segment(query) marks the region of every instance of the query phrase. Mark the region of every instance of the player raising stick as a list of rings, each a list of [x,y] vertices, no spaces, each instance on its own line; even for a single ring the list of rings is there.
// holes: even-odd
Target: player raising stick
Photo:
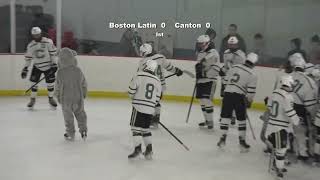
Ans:
[[[156,54],[153,50],[152,46],[150,44],[144,43],[140,48],[140,56],[144,58],[139,62],[139,65],[138,72],[143,70],[146,66],[146,61],[151,60],[156,61],[158,65],[157,70],[154,74],[159,78],[161,82],[162,88],[161,99],[162,95],[166,89],[166,82],[164,74],[164,70],[174,73],[178,76],[182,76],[183,72],[182,70],[172,65],[170,61],[167,60],[164,56],[160,54]],[[156,110],[151,125],[152,126],[156,128],[158,127],[158,123],[160,120],[160,112],[161,108],[160,101],[156,106]]]

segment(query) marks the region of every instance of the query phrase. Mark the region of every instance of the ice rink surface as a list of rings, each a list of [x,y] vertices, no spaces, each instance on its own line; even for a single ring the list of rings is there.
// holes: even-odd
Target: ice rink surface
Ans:
[[[220,108],[215,108],[215,132],[198,128],[197,123],[203,120],[199,105],[195,104],[192,110],[189,123],[185,123],[188,104],[165,102],[162,105],[161,121],[181,139],[192,151],[187,151],[179,144],[162,128],[153,131],[153,143],[154,151],[153,160],[147,161],[142,157],[132,161],[127,160],[127,155],[133,151],[129,122],[131,107],[129,100],[107,99],[87,99],[85,106],[88,117],[88,138],[86,142],[82,141],[78,132],[75,142],[68,142],[63,139],[64,125],[61,109],[51,110],[45,97],[38,98],[34,111],[27,110],[26,105],[30,101],[28,97],[0,98],[0,180],[124,180],[222,180],[270,180],[274,179],[267,171],[269,158],[262,153],[263,145],[260,140],[254,141],[249,131],[247,131],[247,140],[251,147],[250,153],[239,153],[237,128],[230,128],[225,151],[218,149],[216,145],[220,135],[218,128],[218,123]],[[294,164],[288,167],[287,180],[320,180],[320,169],[299,164]],[[262,121],[258,119],[261,112],[250,111],[249,115],[253,124],[257,137],[259,137]]]

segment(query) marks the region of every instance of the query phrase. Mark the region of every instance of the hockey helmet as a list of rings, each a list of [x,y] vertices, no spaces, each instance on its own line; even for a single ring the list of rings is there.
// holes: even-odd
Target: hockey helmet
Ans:
[[[282,75],[280,82],[281,86],[285,86],[291,88],[292,88],[292,87],[294,83],[294,81],[291,75],[284,75],[283,77]]]
[[[144,57],[152,53],[152,46],[150,44],[146,43],[144,44],[142,44],[139,49],[140,52],[140,56]]]
[[[199,52],[206,50],[208,48],[210,41],[210,37],[207,35],[201,35],[197,38],[197,42],[196,47],[197,51],[201,51]]]
[[[33,27],[31,30],[31,34],[33,35],[37,35],[41,34],[42,31],[41,30],[39,27]]]

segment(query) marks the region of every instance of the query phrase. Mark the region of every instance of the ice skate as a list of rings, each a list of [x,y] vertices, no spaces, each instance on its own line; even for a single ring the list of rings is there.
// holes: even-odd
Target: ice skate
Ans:
[[[247,144],[246,141],[240,138],[239,139],[240,152],[243,153],[248,152],[250,148],[250,145]]]
[[[141,154],[142,153],[141,144],[137,146],[136,146],[134,150],[134,152],[129,155],[128,156],[129,159],[131,159],[135,158]]]
[[[152,155],[153,153],[152,148],[152,144],[148,144],[144,153],[143,153],[145,157],[145,159],[150,160],[152,160]]]
[[[206,122],[202,122],[198,124],[200,128],[204,128],[206,125],[208,129],[213,129],[213,122],[211,121],[204,121]]]
[[[225,146],[226,142],[226,135],[223,135],[220,139],[218,143],[217,144],[218,147],[223,148]]]
[[[28,110],[32,110],[35,104],[36,100],[35,98],[30,98],[30,101],[27,105],[27,107],[30,109]]]
[[[316,154],[315,153],[314,160],[312,163],[312,165],[316,167],[320,167],[320,155]]]
[[[87,137],[87,133],[88,132],[84,131],[79,134],[81,134],[81,138],[85,141]]]
[[[48,101],[51,107],[55,109],[57,107],[57,103],[56,102],[53,98],[54,97],[49,97],[49,101]]]
[[[75,139],[74,134],[72,135],[67,134],[69,133],[65,133],[64,136],[65,140],[70,141],[74,141],[74,137]]]

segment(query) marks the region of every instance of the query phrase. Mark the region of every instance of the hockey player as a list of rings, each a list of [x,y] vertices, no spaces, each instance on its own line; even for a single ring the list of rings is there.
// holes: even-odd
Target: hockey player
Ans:
[[[220,76],[222,77],[221,82],[221,97],[223,97],[226,81],[225,76],[227,74],[228,70],[232,68],[233,65],[240,64],[244,64],[246,59],[246,55],[239,47],[239,41],[236,36],[231,36],[228,40],[227,42],[228,48],[224,53],[223,56],[224,61],[224,65],[221,69]],[[234,113],[231,122],[231,124],[234,125],[235,123],[235,117]]]
[[[290,75],[286,75],[281,77],[280,84],[280,88],[274,90],[272,94],[268,103],[269,117],[267,121],[268,124],[266,128],[266,136],[267,142],[271,144],[273,149],[275,153],[275,161],[273,165],[275,166],[276,173],[277,179],[283,179],[283,172],[286,172],[286,169],[284,168],[286,149],[287,151],[288,135],[290,131],[292,125],[298,126],[299,122],[299,118],[296,112],[293,108],[293,98],[291,94],[294,81]]]
[[[219,141],[217,145],[221,147],[225,146],[225,143],[233,111],[235,111],[237,120],[238,120],[239,140],[240,148],[241,152],[245,152],[249,150],[250,146],[246,142],[246,108],[250,108],[252,102],[256,92],[257,80],[257,76],[253,69],[255,65],[258,60],[258,56],[254,53],[248,53],[247,57],[244,65],[241,64],[235,65],[228,71],[226,78],[227,82],[224,94],[223,103],[222,101],[221,120],[220,128],[222,131],[222,136]]]
[[[31,74],[30,79],[33,85],[39,81],[42,74],[44,74],[48,92],[49,102],[50,105],[55,108],[57,105],[56,101],[53,98],[54,89],[55,75],[56,70],[57,72],[56,52],[56,48],[53,43],[52,40],[45,37],[42,37],[41,33],[41,29],[38,27],[33,27],[31,32],[33,39],[27,46],[27,51],[25,55],[25,59],[26,63],[21,73],[21,78],[24,79],[26,78],[28,73],[28,69],[31,64],[32,59],[33,61],[33,66]],[[35,103],[38,89],[38,86],[34,86],[31,90],[31,97],[30,101],[27,106],[28,108],[32,109]]]
[[[197,64],[195,65],[196,75],[196,98],[199,99],[202,111],[204,116],[205,122],[199,123],[200,127],[206,126],[210,129],[213,129],[213,114],[214,110],[212,101],[216,88],[217,78],[219,75],[220,68],[219,63],[220,61],[218,52],[210,46],[210,39],[208,35],[200,35],[197,40]]]
[[[298,144],[298,159],[305,161],[308,160],[309,155],[308,146],[308,140],[311,122],[311,118],[315,116],[317,100],[318,90],[317,86],[313,80],[304,73],[305,63],[304,58],[299,58],[293,62],[292,65],[294,69],[292,76],[294,80],[293,90],[294,104],[294,108],[298,115],[301,119],[300,124],[295,131]]]
[[[139,62],[138,72],[143,70],[145,68],[147,60],[153,60],[157,62],[158,66],[157,71],[155,72],[157,77],[160,79],[162,86],[162,90],[161,97],[162,99],[162,95],[166,89],[166,82],[164,74],[164,70],[174,73],[178,76],[182,76],[183,72],[182,70],[172,65],[171,62],[166,59],[163,55],[159,54],[153,52],[153,47],[149,44],[146,43],[141,46],[140,47],[140,56],[144,58]],[[156,109],[155,114],[151,123],[151,127],[152,126],[156,128],[158,127],[158,123],[160,120],[160,115],[161,107],[160,102],[156,105]]]
[[[133,107],[130,125],[133,137],[134,143],[135,148],[133,153],[128,156],[129,159],[137,157],[142,152],[141,143],[141,136],[143,140],[146,147],[144,154],[146,159],[152,159],[152,146],[151,137],[152,135],[149,129],[150,124],[152,119],[155,112],[156,105],[159,103],[162,90],[161,83],[160,79],[155,75],[158,65],[156,61],[150,59],[146,61],[145,66],[142,71],[137,73],[137,74],[132,80],[129,87],[129,95],[131,98]]]
[[[62,48],[59,53],[59,59],[58,63],[59,69],[57,73],[57,78],[55,86],[55,95],[58,101],[61,105],[65,123],[66,131],[64,135],[66,140],[74,140],[75,134],[74,116],[76,118],[81,136],[85,140],[87,136],[87,117],[86,113],[84,109],[84,99],[87,93],[87,83],[83,74],[81,70],[77,65],[76,52],[68,48]]]

